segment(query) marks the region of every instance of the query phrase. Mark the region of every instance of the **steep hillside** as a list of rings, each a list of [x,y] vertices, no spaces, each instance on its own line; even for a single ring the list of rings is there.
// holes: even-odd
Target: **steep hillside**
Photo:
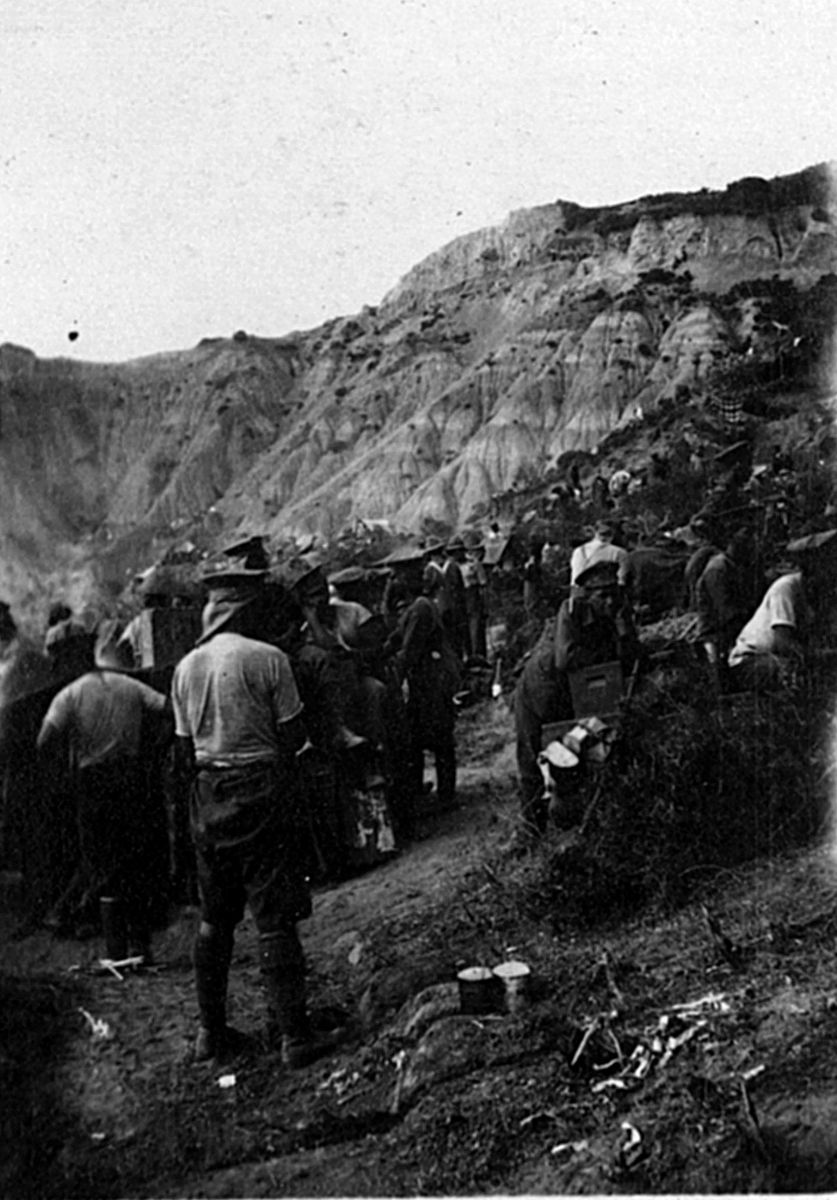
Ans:
[[[273,535],[333,535],[362,518],[386,518],[408,530],[431,518],[456,527],[481,516],[491,495],[541,478],[567,449],[590,449],[638,410],[650,415],[661,400],[710,395],[719,368],[756,362],[810,390],[825,389],[832,355],[837,265],[836,205],[829,168],[822,166],[770,182],[749,178],[718,192],[656,196],[596,211],[561,202],[513,213],[502,225],[461,237],[420,263],[374,308],[281,338],[206,339],[192,350],[112,365],[43,360],[18,347],[0,347],[0,497],[5,515],[0,536],[0,590],[22,604],[43,593],[45,581],[81,600],[101,586],[114,590],[160,546],[187,535],[207,542],[246,527]],[[95,585],[88,563],[98,562]]]

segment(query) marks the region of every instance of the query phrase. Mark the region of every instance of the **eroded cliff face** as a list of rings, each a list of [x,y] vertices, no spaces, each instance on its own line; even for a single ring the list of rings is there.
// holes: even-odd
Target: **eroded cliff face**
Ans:
[[[650,198],[598,211],[560,202],[514,213],[502,225],[459,238],[421,262],[375,308],[287,337],[208,339],[189,351],[111,365],[43,360],[18,347],[0,347],[0,589],[15,599],[43,591],[43,579],[78,596],[90,589],[90,561],[106,562],[103,582],[112,588],[162,546],[190,534],[228,539],[244,528],[281,538],[311,533],[330,538],[359,519],[388,519],[398,528],[417,529],[428,516],[456,527],[480,516],[492,495],[539,477],[569,449],[590,449],[639,407],[647,414],[662,401],[701,393],[718,362],[806,338],[805,299],[837,271],[837,212],[828,169],[821,167],[770,184],[749,179],[720,192]],[[782,283],[799,302],[782,308],[783,321],[776,321],[775,295]]]

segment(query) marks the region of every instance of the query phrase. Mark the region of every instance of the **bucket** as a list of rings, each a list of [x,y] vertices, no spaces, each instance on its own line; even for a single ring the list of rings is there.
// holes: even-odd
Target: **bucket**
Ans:
[[[100,914],[105,943],[106,956],[109,960],[117,962],[124,960],[127,956],[127,934],[121,902],[117,897],[100,897]]]
[[[531,971],[528,965],[519,961],[506,961],[494,967],[492,973],[501,991],[506,1012],[512,1015],[518,1014],[528,1005],[531,976]]]
[[[478,1015],[496,1011],[496,980],[491,970],[481,965],[462,969],[457,975],[460,1001],[460,1011],[467,1014]]]

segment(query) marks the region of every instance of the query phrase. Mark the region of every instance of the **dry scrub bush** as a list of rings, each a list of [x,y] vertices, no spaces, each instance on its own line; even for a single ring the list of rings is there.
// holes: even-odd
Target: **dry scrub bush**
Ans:
[[[715,870],[804,844],[823,831],[826,805],[824,727],[825,697],[831,690],[820,683],[774,695],[744,693],[719,697],[698,665],[650,676],[624,716],[620,738],[600,774],[591,773],[583,784],[580,809],[587,807],[597,786],[602,787],[582,839],[566,849],[557,835],[550,835],[535,874],[521,882],[521,900],[531,915],[549,916],[555,925],[595,921],[647,902],[667,907],[685,900],[694,884]]]

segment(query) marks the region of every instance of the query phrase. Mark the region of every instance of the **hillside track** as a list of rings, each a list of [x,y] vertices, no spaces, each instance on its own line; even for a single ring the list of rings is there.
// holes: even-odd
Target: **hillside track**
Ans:
[[[42,933],[10,941],[11,914],[4,914],[0,1000],[6,1037],[0,1068],[4,1194],[20,1196],[207,1196],[634,1193],[834,1190],[837,1185],[837,1142],[832,1082],[837,1068],[837,868],[830,845],[716,874],[690,904],[673,912],[644,913],[587,930],[534,923],[511,902],[515,880],[537,868],[538,853],[512,860],[503,851],[515,814],[511,720],[506,705],[485,703],[460,715],[461,807],[424,818],[419,838],[388,863],[316,893],[313,918],[302,926],[315,1016],[340,1009],[351,1017],[350,1039],[333,1057],[292,1075],[256,1047],[262,1012],[254,929],[247,919],[237,939],[231,989],[232,1021],[253,1039],[253,1049],[227,1067],[192,1063],[189,1051],[196,1020],[189,958],[196,913],[182,909],[155,941],[156,966],[120,981],[98,967],[99,942],[54,941]],[[511,950],[534,966],[539,986],[522,1015],[478,1020],[441,1012],[415,1040],[406,1032],[417,992],[450,987],[458,966]],[[665,1059],[651,1046],[663,1016],[685,1041]],[[613,1035],[626,1062],[604,1069],[594,1053],[600,1037]],[[738,954],[725,959],[707,928],[706,909]],[[639,1076],[628,1068],[632,1048],[646,1047],[651,1066]]]

